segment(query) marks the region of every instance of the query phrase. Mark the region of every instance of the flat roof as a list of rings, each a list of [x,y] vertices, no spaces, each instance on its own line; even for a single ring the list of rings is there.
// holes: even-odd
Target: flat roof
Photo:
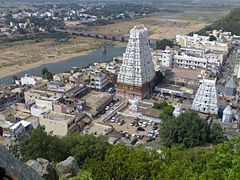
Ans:
[[[48,119],[56,121],[67,121],[67,122],[73,118],[75,116],[71,115],[62,113],[58,113],[54,112],[50,111],[52,112],[47,113],[43,115],[44,119]]]
[[[173,68],[172,71],[174,73],[174,77],[176,77],[186,79],[197,80],[199,79],[199,75],[201,75],[201,70],[193,70],[189,69],[177,68]]]
[[[85,96],[82,98],[86,100],[86,104],[92,108],[92,107],[96,107],[94,108],[101,106],[101,105],[106,103],[109,99],[113,97],[113,95],[106,92],[98,92],[92,91]]]

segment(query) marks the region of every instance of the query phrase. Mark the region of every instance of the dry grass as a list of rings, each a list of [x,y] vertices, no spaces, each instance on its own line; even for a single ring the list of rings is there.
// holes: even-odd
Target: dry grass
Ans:
[[[148,29],[149,33],[149,37],[154,39],[169,38],[173,38],[178,34],[185,34],[189,33],[193,31],[196,31],[206,26],[207,24],[206,22],[200,21],[187,20],[173,19],[162,19],[160,15],[159,14],[155,14],[150,16],[138,19],[127,21],[121,21],[114,24],[107,25],[103,26],[93,27],[89,28],[89,31],[102,33],[106,34],[121,35],[127,35],[129,34],[129,30],[135,25],[140,24],[144,24]]]

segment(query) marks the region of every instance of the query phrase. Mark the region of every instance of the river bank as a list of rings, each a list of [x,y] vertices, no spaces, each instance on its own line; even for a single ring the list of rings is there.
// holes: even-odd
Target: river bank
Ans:
[[[17,77],[21,77],[27,74],[30,76],[41,76],[41,71],[43,67],[44,67],[48,68],[50,72],[55,73],[63,72],[68,71],[73,67],[84,67],[94,63],[99,62],[108,61],[117,56],[121,56],[125,50],[125,47],[119,47],[116,45],[112,44],[108,44],[106,45],[105,45],[90,51],[85,51],[80,53],[72,54],[68,56],[61,56],[61,59],[56,59],[49,61],[44,62],[42,61],[35,64],[30,64],[25,66],[26,69],[24,70],[15,66],[13,68],[12,72],[8,69],[10,75],[4,77],[0,79],[0,83],[3,84],[11,84],[12,82],[12,76],[13,74],[17,76]],[[7,69],[3,71],[7,72]]]

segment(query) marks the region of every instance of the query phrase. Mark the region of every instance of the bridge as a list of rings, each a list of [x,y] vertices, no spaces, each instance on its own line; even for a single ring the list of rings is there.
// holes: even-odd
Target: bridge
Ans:
[[[115,35],[111,35],[98,33],[90,32],[80,31],[76,31],[64,29],[55,29],[56,32],[60,32],[69,34],[79,36],[94,38],[110,40],[115,41],[128,42],[129,38],[129,36]],[[151,47],[155,48],[157,43],[158,42],[162,40],[160,39],[149,39],[149,43]]]

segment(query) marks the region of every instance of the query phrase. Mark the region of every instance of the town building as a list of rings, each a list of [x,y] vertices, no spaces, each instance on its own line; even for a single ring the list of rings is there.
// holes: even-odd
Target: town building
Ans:
[[[236,89],[237,87],[235,81],[233,77],[231,77],[227,82],[225,85],[224,90],[225,95],[228,96],[235,96],[236,94]]]
[[[217,89],[216,88],[216,79],[206,78],[205,77],[199,87],[192,104],[192,110],[194,110],[203,113],[215,115],[218,115],[219,106]]]
[[[152,91],[155,81],[155,75],[156,75],[152,59],[150,46],[149,45],[147,29],[143,25],[134,26],[130,31],[130,36],[126,51],[123,55],[123,61],[118,74],[117,85],[117,96],[130,99],[138,98],[142,99],[148,97]]]
[[[228,52],[230,48],[229,43],[225,42],[222,42],[222,38],[221,40],[219,39],[211,41],[209,36],[201,36],[197,34],[192,35],[194,36],[184,35],[176,35],[176,42],[182,47],[188,47],[200,49],[207,49],[216,51],[220,51],[228,53]]]
[[[91,77],[91,78],[90,82],[89,87],[91,87],[91,88],[96,90],[99,91],[103,90],[108,84],[109,83],[109,79],[108,76],[107,76],[104,74],[100,73],[98,74],[94,77]]]
[[[52,132],[54,136],[55,135],[59,136],[63,136],[67,135],[68,132],[78,132],[82,131],[85,126],[90,124],[91,120],[91,118],[85,114],[84,113],[80,113],[76,115],[72,115],[60,113],[53,112],[49,112],[44,114],[39,117],[39,123],[40,125],[45,127],[45,131],[49,133]]]
[[[155,70],[158,71],[162,68],[172,68],[173,58],[173,53],[171,49],[167,49],[163,50],[156,50],[152,52],[153,60],[155,66]]]

